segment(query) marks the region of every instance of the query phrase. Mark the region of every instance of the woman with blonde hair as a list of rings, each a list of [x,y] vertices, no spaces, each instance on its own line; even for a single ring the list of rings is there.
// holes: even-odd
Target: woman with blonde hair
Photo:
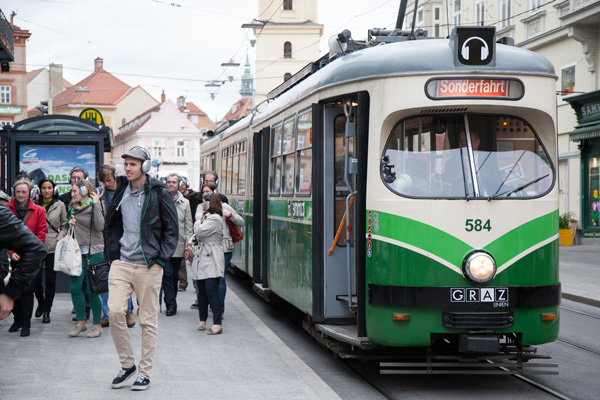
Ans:
[[[70,276],[70,288],[77,321],[75,328],[69,333],[69,337],[75,337],[87,330],[85,310],[85,300],[82,290],[82,283],[86,273],[87,265],[102,261],[104,257],[104,241],[102,232],[104,227],[104,218],[100,201],[101,196],[88,181],[77,179],[72,186],[71,193],[73,199],[69,205],[67,213],[67,225],[74,228],[78,244],[81,250],[83,271],[81,276]],[[93,327],[87,338],[95,338],[100,336],[102,332],[101,322],[102,318],[102,303],[100,295],[92,295],[88,284],[86,288],[93,314]]]

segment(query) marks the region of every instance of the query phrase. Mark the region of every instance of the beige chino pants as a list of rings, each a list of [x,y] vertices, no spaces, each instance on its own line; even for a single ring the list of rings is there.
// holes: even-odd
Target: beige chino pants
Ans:
[[[158,325],[159,295],[163,272],[162,268],[149,268],[144,264],[134,264],[121,261],[116,261],[112,263],[109,275],[109,297],[108,302],[111,333],[122,368],[129,368],[136,364],[131,343],[131,339],[126,322],[126,313],[128,300],[134,291],[139,302],[139,322],[142,332],[141,343],[142,347],[141,354],[141,359],[138,366],[138,374],[145,377],[149,378],[152,369],[153,357],[156,349]]]

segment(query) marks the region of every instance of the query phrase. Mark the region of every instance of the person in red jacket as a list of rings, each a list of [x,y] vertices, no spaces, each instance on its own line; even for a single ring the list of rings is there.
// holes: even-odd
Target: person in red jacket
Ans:
[[[41,206],[37,205],[30,199],[30,193],[33,188],[32,182],[28,179],[24,178],[20,178],[13,183],[14,198],[6,204],[16,217],[22,221],[43,244],[45,242],[47,229],[45,211]],[[34,303],[33,285],[30,285],[15,302],[13,311],[14,321],[8,332],[15,332],[21,329],[20,336],[29,336]],[[9,251],[9,256],[11,260],[11,266],[13,270],[18,269],[20,256],[16,253]]]

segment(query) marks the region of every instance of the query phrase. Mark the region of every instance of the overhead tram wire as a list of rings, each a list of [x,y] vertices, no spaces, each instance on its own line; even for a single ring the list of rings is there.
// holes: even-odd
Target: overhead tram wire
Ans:
[[[234,54],[230,59],[233,59],[241,64],[242,59],[243,61],[243,56],[236,60],[236,57],[245,44],[249,41],[247,32],[245,30],[245,38],[240,45]],[[265,24],[271,21],[276,12],[283,6],[283,2],[265,22]],[[255,18],[254,19],[256,20],[268,10],[275,0],[272,0],[270,4],[266,7],[264,11]],[[217,79],[211,81],[221,81],[224,79],[220,79],[226,74],[225,70],[222,70]],[[256,37],[256,41],[258,42],[260,34]],[[238,81],[235,78],[234,81]],[[154,1],[150,0],[148,1]]]
[[[387,0],[381,4],[369,10],[355,15],[347,21],[339,26],[334,27],[330,28],[330,31],[334,31],[344,27],[348,25],[352,21],[357,18],[368,14],[378,9],[391,2],[393,0]],[[328,40],[332,33],[330,35],[328,31],[328,33],[323,35],[319,40],[308,45],[302,48],[295,50],[295,52],[301,51],[323,41]],[[254,72],[257,73],[267,68],[273,64],[283,59],[283,56],[280,56],[278,59],[274,60],[262,68]],[[258,36],[257,39],[258,42]]]

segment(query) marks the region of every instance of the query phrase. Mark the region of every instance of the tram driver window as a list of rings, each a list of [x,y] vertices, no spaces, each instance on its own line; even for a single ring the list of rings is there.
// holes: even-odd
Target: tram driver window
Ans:
[[[491,199],[533,197],[549,192],[554,180],[554,171],[544,147],[529,124],[524,120],[510,116],[496,115],[454,114],[431,117],[414,117],[398,122],[390,134],[381,161],[381,174],[384,184],[395,193],[409,197],[438,198],[474,198]]]

